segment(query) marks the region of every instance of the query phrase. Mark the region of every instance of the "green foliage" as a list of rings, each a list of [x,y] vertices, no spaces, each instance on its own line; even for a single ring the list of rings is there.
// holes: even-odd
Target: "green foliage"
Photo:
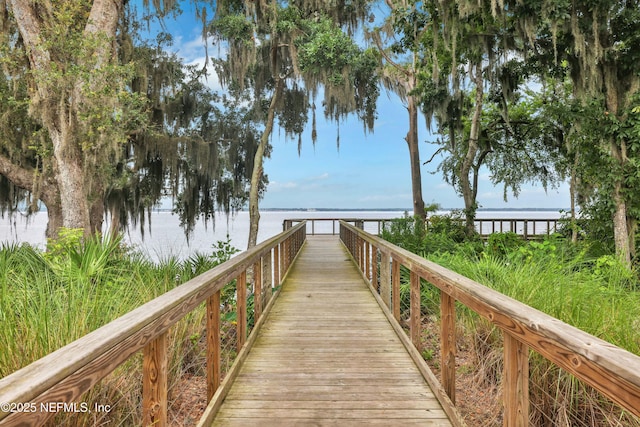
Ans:
[[[242,14],[230,14],[221,17],[213,21],[209,28],[212,33],[217,35],[222,38],[236,42],[249,44],[253,42],[253,23]]]
[[[183,261],[173,258],[156,265],[149,262],[145,257],[122,246],[119,239],[83,239],[78,230],[64,230],[60,239],[50,242],[50,251],[45,254],[27,245],[0,245],[0,313],[2,350],[0,354],[0,378],[5,376],[71,342],[177,286],[190,277],[229,259],[237,250],[230,245],[229,238],[214,245],[212,254],[195,256]],[[135,356],[82,398],[92,406],[94,402],[112,404],[114,409],[100,422],[109,424],[136,425],[141,423],[139,410],[140,362]],[[206,324],[205,311],[202,307],[189,314],[170,331],[170,378],[180,379],[185,371],[204,376],[203,367],[205,363],[200,341]],[[83,414],[65,414],[65,420],[56,420],[56,425],[91,425],[95,419],[75,419]],[[233,297],[223,297],[223,304],[234,305]]]
[[[433,215],[429,217],[426,226],[420,217],[412,217],[405,213],[403,217],[386,223],[381,233],[381,237],[386,240],[414,253],[427,254],[438,252],[454,252],[463,247],[470,255],[482,251],[482,244],[477,236],[468,236],[462,219],[459,212],[455,211],[446,215]]]
[[[486,250],[487,254],[503,258],[507,256],[507,254],[511,253],[521,247],[524,243],[522,237],[512,232],[506,232],[504,233],[493,233],[488,238]]]

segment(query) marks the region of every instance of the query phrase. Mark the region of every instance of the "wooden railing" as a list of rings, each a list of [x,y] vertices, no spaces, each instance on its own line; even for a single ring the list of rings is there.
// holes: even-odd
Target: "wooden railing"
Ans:
[[[304,223],[266,241],[151,301],[81,338],[0,380],[0,403],[4,403],[0,414],[0,426],[40,425],[56,412],[47,410],[52,402],[59,405],[76,401],[103,378],[139,351],[143,350],[143,425],[167,426],[167,356],[168,330],[188,313],[205,303],[207,308],[207,393],[209,401],[221,383],[220,362],[221,357],[220,336],[220,291],[236,278],[237,306],[238,350],[244,345],[247,333],[247,271],[252,269],[254,298],[254,321],[258,321],[266,300],[271,297],[272,287],[280,284],[306,238],[306,228]],[[6,412],[7,404],[21,405],[22,412]]]
[[[525,240],[538,239],[559,231],[559,219],[555,218],[527,219],[517,218],[496,218],[492,219],[475,219],[475,228],[482,238],[486,238],[491,234],[495,233],[512,232],[522,236]],[[372,234],[380,235],[386,223],[392,222],[394,219],[388,219],[370,218],[366,219],[358,218],[346,218],[342,219],[334,218],[302,218],[298,219],[285,219],[283,222],[283,230],[287,230],[299,222],[307,222],[307,233],[310,235],[334,235],[338,234],[340,221],[344,221],[353,225]],[[425,226],[429,229],[430,223],[429,218]],[[460,224],[464,223],[461,219]]]
[[[400,266],[410,270],[410,340],[420,350],[421,322],[421,278],[440,289],[440,306],[441,384],[451,401],[455,403],[456,344],[455,301],[460,302],[502,330],[504,341],[504,369],[503,392],[505,426],[528,426],[529,419],[529,350],[534,350],[550,361],[591,386],[636,416],[640,416],[640,357],[580,330],[458,274],[367,233],[345,222],[340,223],[340,237],[374,290],[396,320],[400,321]]]
[[[385,223],[393,220],[389,219],[382,219],[342,218],[301,218],[299,219],[285,219],[283,222],[283,230],[286,230],[290,228],[295,224],[302,222],[307,222],[307,235],[337,235],[339,231],[339,224],[341,220],[353,224],[359,228],[376,234],[380,234]]]

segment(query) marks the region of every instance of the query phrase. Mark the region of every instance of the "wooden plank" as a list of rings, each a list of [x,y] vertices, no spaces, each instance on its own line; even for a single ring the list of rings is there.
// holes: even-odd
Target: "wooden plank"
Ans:
[[[340,223],[345,230],[341,230],[341,234],[351,239],[360,239],[369,241],[393,252],[393,257],[412,272],[417,274],[494,324],[549,360],[594,388],[636,416],[640,416],[640,357],[515,300],[472,280],[389,243],[375,236],[365,234],[346,223]]]
[[[400,320],[400,263],[394,258],[392,261],[392,270],[391,274],[392,278],[392,300],[393,308],[392,312],[395,319],[398,323]]]
[[[79,339],[17,371],[0,379],[0,402],[32,402],[39,407],[42,402],[73,402],[121,364],[144,347],[219,290],[272,247],[299,232],[304,225],[299,225],[289,231],[266,240],[250,250],[237,255],[230,260],[175,288]],[[43,425],[55,412],[7,413],[0,410],[0,420],[5,424]]]
[[[240,351],[246,339],[247,331],[247,290],[246,281],[247,274],[244,270],[237,279],[236,284],[236,297],[237,301],[236,306],[236,316],[237,322],[236,326],[237,330],[237,351]]]
[[[455,404],[455,393],[456,387],[455,383],[456,367],[456,347],[455,300],[450,296],[444,292],[440,292],[441,328],[440,336],[441,338],[441,382],[443,387],[453,404]]]
[[[421,332],[421,299],[420,278],[416,272],[411,271],[410,280],[410,334],[413,345],[420,351],[422,347],[420,338]]]
[[[389,252],[385,251],[380,251],[380,295],[387,308],[391,309],[392,299],[392,292],[390,260],[390,256]]]
[[[207,327],[206,331],[207,353],[207,364],[206,368],[207,374],[207,400],[210,400],[219,386],[221,379],[221,359],[220,310],[220,290],[207,300]]]
[[[529,423],[529,350],[527,346],[516,339],[507,332],[504,332],[504,370],[503,393],[503,401],[505,408],[503,425],[506,427],[526,427]]]
[[[284,281],[280,295],[269,312],[262,317],[264,323],[219,409],[213,425],[348,425],[352,423],[379,425],[409,425],[413,423],[451,426],[441,404],[436,398],[374,298],[359,271],[364,265],[365,246],[359,245],[357,255],[364,263],[355,268],[337,238],[312,237],[306,244]]]
[[[143,414],[143,425],[163,427],[167,425],[168,364],[167,333],[165,332],[143,348],[143,400],[142,404]]]

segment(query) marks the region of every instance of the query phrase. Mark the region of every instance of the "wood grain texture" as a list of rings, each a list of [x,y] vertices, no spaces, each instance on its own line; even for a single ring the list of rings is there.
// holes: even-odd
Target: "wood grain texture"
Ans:
[[[451,426],[447,416],[386,318],[355,265],[336,237],[310,237],[284,282],[280,293],[271,310],[267,313],[248,355],[216,415],[213,425],[250,425],[271,426],[306,425],[406,425]]]
[[[268,240],[172,290],[60,349],[7,376],[0,380],[0,402],[33,402],[38,408],[41,403],[56,402],[75,402],[84,393],[134,354],[148,345],[186,315],[222,288],[275,246],[295,239],[298,249],[304,240],[304,223]],[[46,411],[8,413],[0,410],[0,426],[27,425],[41,425],[55,413]]]
[[[454,299],[466,306],[494,324],[515,339],[591,386],[636,416],[640,416],[640,357],[537,310],[472,280],[356,228],[342,221],[340,235],[352,254],[356,251],[351,242],[358,240],[363,240],[391,252],[392,259],[405,267],[411,272],[412,283],[415,275],[429,282]]]
[[[168,363],[168,339],[166,331],[150,343],[143,348],[143,399],[142,403],[143,413],[143,426],[152,426],[163,427],[167,426]]]

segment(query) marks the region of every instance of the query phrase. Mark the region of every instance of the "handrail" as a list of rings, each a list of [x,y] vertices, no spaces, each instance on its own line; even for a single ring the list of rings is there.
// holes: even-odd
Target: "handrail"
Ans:
[[[558,225],[561,219],[555,218],[476,218],[474,222],[476,230],[481,237],[486,238],[491,234],[495,233],[512,232],[521,235],[525,240],[541,238],[559,231]],[[371,223],[376,223],[377,234],[380,235],[383,228],[386,223],[393,222],[393,219],[385,218],[323,218],[292,218],[283,220],[283,231],[291,228],[293,224],[305,221],[311,227],[307,234],[314,235],[321,235],[326,234],[335,235],[339,233],[339,227],[336,227],[341,220],[353,224],[357,227],[366,231],[366,224]],[[316,223],[322,223],[325,222],[331,222],[331,231],[319,232],[316,231]],[[426,224],[427,230],[430,225],[430,219],[427,217]],[[460,223],[465,222],[461,218]]]
[[[455,301],[460,302],[501,329],[504,337],[504,395],[505,407],[504,426],[528,426],[529,396],[529,349],[534,350],[550,361],[591,386],[636,416],[640,416],[640,357],[482,285],[348,224],[341,221],[340,237],[369,282],[396,319],[400,321],[400,265],[410,270],[410,337],[415,347],[420,349],[420,279],[424,279],[441,290],[440,310],[441,318],[440,340],[441,344],[441,383],[451,400],[455,403]],[[378,252],[381,267],[378,270]]]
[[[165,426],[167,422],[167,330],[201,304],[207,301],[207,371],[208,399],[212,397],[220,383],[220,291],[234,279],[246,285],[247,271],[253,267],[254,302],[255,318],[257,322],[266,298],[270,296],[272,284],[279,285],[306,238],[306,227],[303,223],[270,239],[162,295],[75,341],[0,380],[0,402],[28,404],[36,410],[32,412],[10,413],[0,410],[0,425],[40,425],[56,413],[37,410],[48,402],[73,402],[137,352],[143,349],[143,425]],[[238,320],[238,348],[242,347],[246,338],[246,286],[237,286]],[[265,267],[270,272],[264,275]]]

